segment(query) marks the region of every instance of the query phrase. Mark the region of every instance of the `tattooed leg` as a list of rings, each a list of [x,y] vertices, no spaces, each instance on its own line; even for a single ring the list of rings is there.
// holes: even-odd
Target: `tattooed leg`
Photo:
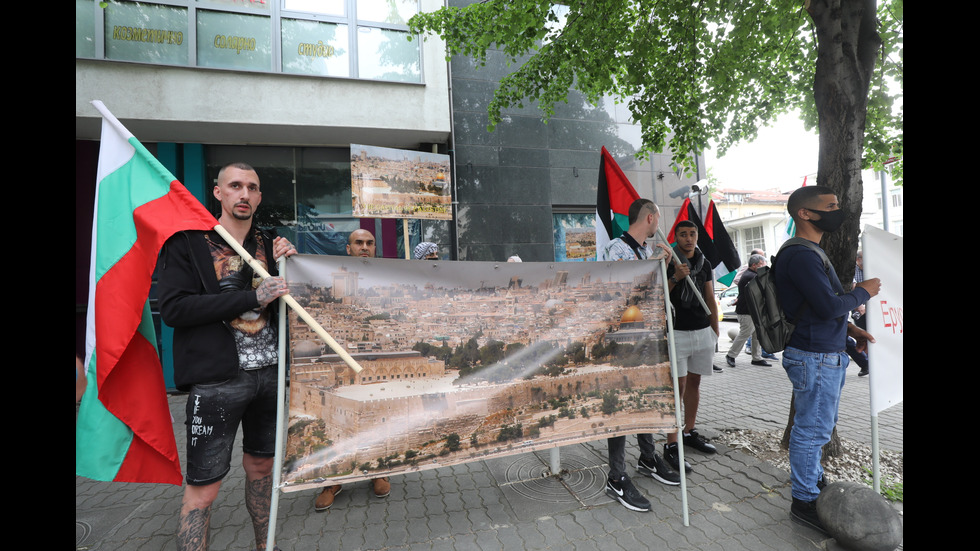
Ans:
[[[260,551],[266,549],[270,517],[272,485],[272,478],[271,471],[273,463],[273,458],[257,458],[246,453],[243,462],[246,473],[246,507],[252,519],[257,548]]]
[[[182,512],[180,517],[177,535],[177,546],[180,551],[207,551],[207,540],[211,510],[210,506],[203,509],[194,509],[186,513]]]
[[[211,513],[211,505],[217,496],[220,486],[220,482],[205,486],[185,486],[177,534],[177,546],[179,551],[207,551],[209,528]]]

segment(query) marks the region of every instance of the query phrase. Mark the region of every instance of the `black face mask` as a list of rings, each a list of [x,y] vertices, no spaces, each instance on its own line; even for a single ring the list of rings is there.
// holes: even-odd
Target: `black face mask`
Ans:
[[[845,213],[843,210],[823,211],[811,209],[806,209],[821,215],[821,220],[810,220],[811,223],[819,229],[825,232],[830,233],[835,232],[844,223]]]

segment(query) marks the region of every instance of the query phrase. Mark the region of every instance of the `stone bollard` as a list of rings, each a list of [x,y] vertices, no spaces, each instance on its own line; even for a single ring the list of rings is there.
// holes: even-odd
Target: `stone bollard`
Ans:
[[[903,525],[899,514],[887,501],[870,487],[863,484],[850,482],[836,482],[829,485],[822,490],[816,504],[818,517],[829,534],[836,539],[839,544],[850,551],[893,551],[903,542]]]

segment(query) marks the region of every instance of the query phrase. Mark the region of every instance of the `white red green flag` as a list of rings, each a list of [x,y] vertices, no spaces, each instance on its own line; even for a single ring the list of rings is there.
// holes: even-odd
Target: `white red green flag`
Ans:
[[[148,301],[151,279],[162,243],[179,230],[213,228],[218,222],[191,193],[166,170],[97,100],[93,104],[103,115],[93,226],[85,362],[89,383],[80,405],[76,426],[76,475],[106,481],[182,483],[181,471]]]
[[[597,207],[595,227],[596,235],[596,248],[597,260],[601,260],[605,248],[609,241],[618,237],[628,229],[628,215],[630,206],[639,196],[615,160],[603,145],[601,152],[601,157],[597,190]]]

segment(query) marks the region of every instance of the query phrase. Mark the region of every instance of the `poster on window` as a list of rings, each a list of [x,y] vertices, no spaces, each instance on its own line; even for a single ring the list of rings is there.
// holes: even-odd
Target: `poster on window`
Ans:
[[[287,276],[291,293],[362,366],[360,374],[347,367],[297,316],[290,314],[290,371],[288,431],[282,478],[286,492],[451,465],[638,432],[661,432],[675,425],[673,393],[665,334],[664,290],[657,261],[566,263],[439,262],[310,255],[295,255],[288,261]]]
[[[554,229],[554,248],[555,260],[559,262],[572,261],[589,261],[597,259],[596,248],[595,213],[557,213],[553,215]]]
[[[353,216],[371,218],[410,218],[448,220],[452,218],[452,194],[450,179],[450,157],[446,155],[355,144],[351,144],[351,184]]]

